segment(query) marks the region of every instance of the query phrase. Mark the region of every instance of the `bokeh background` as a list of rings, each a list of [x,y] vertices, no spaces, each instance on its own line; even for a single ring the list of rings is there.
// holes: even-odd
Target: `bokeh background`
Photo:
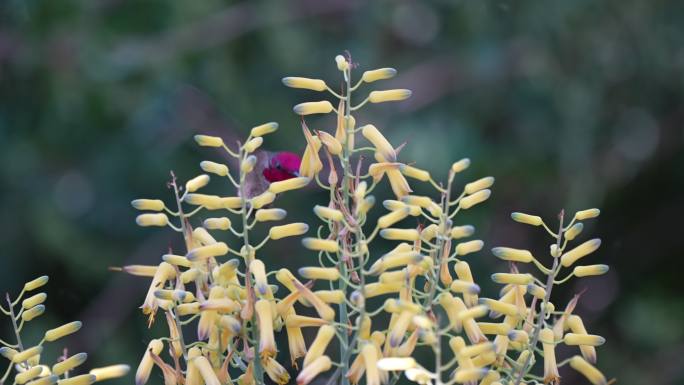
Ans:
[[[400,157],[443,177],[452,161],[468,156],[474,161],[468,179],[492,174],[497,180],[491,200],[462,218],[475,225],[487,248],[470,260],[481,283],[495,269],[505,269],[486,249],[501,245],[529,248],[544,256],[550,241],[536,229],[513,223],[508,216],[513,210],[541,215],[553,224],[558,211],[601,207],[601,217],[589,222],[582,237],[599,236],[604,244],[590,262],[610,264],[609,275],[568,284],[559,293],[558,308],[574,294],[587,289],[577,308],[591,332],[605,336],[608,342],[599,351],[599,368],[622,384],[684,384],[684,299],[681,285],[684,205],[684,2],[660,0],[418,1],[300,0],[296,1],[68,0],[2,0],[0,4],[0,276],[2,292],[17,293],[26,279],[50,273],[48,313],[28,329],[43,329],[78,318],[86,323],[79,336],[65,340],[71,352],[88,350],[90,366],[122,362],[136,366],[149,338],[162,332],[148,329],[139,309],[148,281],[108,271],[107,267],[135,263],[153,263],[179,239],[169,231],[136,228],[130,200],[140,197],[171,197],[165,185],[172,169],[183,179],[197,175],[201,159],[219,159],[219,154],[198,149],[191,137],[198,132],[222,135],[229,143],[245,135],[252,126],[269,121],[280,121],[281,130],[266,140],[267,149],[302,152],[304,145],[298,119],[290,108],[298,102],[319,99],[317,94],[283,88],[280,78],[293,75],[321,77],[334,87],[340,82],[332,57],[349,49],[360,71],[392,65],[400,75],[381,86],[413,89],[413,98],[399,104],[370,106],[357,116],[359,123],[374,122],[395,143],[408,142]],[[312,258],[294,239],[269,250],[272,267],[301,266]],[[311,189],[281,202],[293,220],[311,219],[310,203],[326,197]],[[310,127],[331,129],[332,119],[309,119]],[[572,371],[562,370],[565,383],[584,383]],[[3,319],[1,338],[10,339],[9,324]],[[484,292],[494,293],[495,287],[484,283]],[[132,376],[114,383],[132,383]]]

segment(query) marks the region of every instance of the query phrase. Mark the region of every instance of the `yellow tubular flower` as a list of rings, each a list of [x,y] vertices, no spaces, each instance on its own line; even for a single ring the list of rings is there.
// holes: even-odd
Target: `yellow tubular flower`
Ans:
[[[364,126],[361,130],[364,137],[370,142],[371,142],[378,152],[384,157],[386,162],[394,162],[397,156],[395,150],[389,142],[375,126],[370,124]]]
[[[496,283],[503,284],[527,285],[533,282],[533,276],[529,274],[500,273],[494,273],[491,277],[492,281]]]
[[[331,253],[335,253],[339,251],[339,246],[336,240],[328,240],[317,238],[304,238],[302,241],[303,246],[308,249],[318,251],[323,251]]]
[[[254,197],[250,201],[251,206],[256,209],[259,209],[263,207],[272,203],[276,199],[276,195],[270,191],[265,191],[265,192]]]
[[[42,276],[26,283],[25,284],[23,290],[26,291],[31,291],[43,286],[44,285],[48,282],[49,278],[48,276]]]
[[[205,174],[202,174],[188,181],[185,186],[187,192],[192,193],[207,185],[209,183],[210,179],[209,175]]]
[[[158,266],[138,265],[126,265],[121,268],[121,270],[129,274],[137,276],[149,277],[153,277],[157,270]]]
[[[372,344],[368,343],[363,346],[360,354],[363,358],[366,371],[366,385],[380,385],[381,382],[380,375],[378,368],[378,353],[376,348]]]
[[[578,334],[588,334],[585,328],[581,318],[576,315],[571,315],[567,318],[566,325],[573,333]],[[593,346],[587,345],[580,345],[580,349],[583,357],[590,363],[596,363],[596,350]]]
[[[534,226],[538,226],[542,225],[543,221],[541,217],[537,216],[530,215],[518,212],[515,212],[511,214],[511,218],[515,221],[517,222]]]
[[[599,216],[600,214],[600,210],[595,208],[591,208],[593,209],[588,209],[576,212],[575,217],[576,220],[582,220],[594,218]]]
[[[330,306],[325,303],[318,297],[309,289],[298,281],[299,280],[294,280],[293,283],[297,290],[305,299],[313,305],[320,317],[328,321],[332,321],[335,316],[335,312]]]
[[[287,327],[295,328],[310,327],[318,327],[329,324],[329,321],[319,318],[304,316],[294,314],[292,315],[288,315],[285,319],[285,323]]]
[[[222,164],[210,161],[201,161],[200,164],[200,168],[205,172],[214,174],[220,176],[227,176],[229,172],[228,167],[224,164]]]
[[[82,327],[82,323],[79,321],[74,321],[53,329],[46,331],[44,337],[45,341],[51,342],[76,332]]]
[[[59,362],[52,367],[52,374],[59,376],[77,367],[83,363],[87,358],[87,353],[79,353],[70,357],[65,360]]]
[[[240,197],[221,197],[218,202],[220,207],[220,208],[229,209],[237,209],[241,208],[243,201],[244,200]]]
[[[329,220],[337,222],[342,221],[344,216],[342,212],[336,209],[318,205],[316,205],[313,210],[316,215],[325,220]]]
[[[304,234],[308,231],[309,227],[306,223],[293,223],[285,225],[271,227],[269,230],[269,237],[274,240],[292,236],[296,236]]]
[[[315,91],[323,91],[327,89],[327,85],[323,80],[319,79],[312,79],[301,77],[286,77],[281,80],[285,86],[292,88],[307,89]]]
[[[528,263],[533,261],[533,257],[530,251],[522,249],[517,249],[505,247],[497,247],[492,249],[492,253],[497,257],[503,260],[515,262]]]
[[[264,360],[264,369],[267,374],[272,381],[280,385],[284,385],[288,383],[290,379],[290,376],[287,370],[274,359],[270,357]]]
[[[265,265],[261,260],[255,259],[251,261],[250,266],[250,271],[254,277],[255,287],[261,296],[265,295],[269,289],[267,280],[266,276]]]
[[[392,282],[390,283],[371,283],[366,285],[365,290],[365,298],[371,298],[376,296],[399,292],[404,286],[404,282]]]
[[[381,68],[375,70],[365,71],[362,75],[361,80],[366,83],[371,83],[377,81],[391,78],[395,76],[397,72],[394,68]]]
[[[484,334],[489,335],[500,335],[507,336],[511,330],[511,326],[505,323],[492,323],[478,322],[477,324],[480,329]]]
[[[329,153],[333,155],[340,155],[342,152],[342,144],[332,135],[324,131],[318,131],[317,136],[323,145],[325,145]]]
[[[168,224],[168,217],[163,213],[158,213],[156,214],[141,214],[136,217],[136,222],[138,226],[145,227],[154,226],[163,227]]]
[[[216,239],[209,234],[207,230],[201,227],[197,227],[192,232],[192,236],[193,240],[201,245],[211,245],[217,243]]]
[[[582,232],[583,228],[583,224],[581,223],[575,223],[573,226],[564,233],[564,236],[566,240],[572,240],[574,239]]]
[[[484,244],[481,240],[474,240],[472,241],[464,242],[457,245],[455,250],[457,255],[461,255],[461,256],[469,254],[480,251]]]
[[[19,385],[22,385],[31,380],[37,377],[42,372],[43,368],[40,366],[35,366],[23,372],[17,374],[14,379],[14,382]]]
[[[392,228],[388,228],[380,231],[380,236],[385,239],[392,240],[413,241],[417,241],[420,237],[420,233],[415,229],[404,229]]]
[[[90,385],[96,381],[96,376],[89,374],[85,374],[60,380],[58,382],[59,385]]]
[[[225,217],[221,217],[219,218],[208,218],[204,220],[203,225],[206,229],[215,230],[229,230],[231,226],[231,222],[229,218]]]
[[[455,298],[448,292],[444,292],[438,296],[437,301],[444,310],[449,320],[449,326],[455,330],[460,331],[462,327],[462,322],[458,317],[458,313],[463,309],[458,306]]]
[[[210,136],[204,135],[195,135],[194,138],[197,143],[201,146],[208,147],[220,147],[224,145],[224,144],[223,140],[219,137]]]
[[[568,333],[563,337],[563,342],[567,345],[574,345],[595,346],[599,346],[605,344],[605,338],[597,335],[569,333]]]
[[[38,293],[22,301],[22,308],[24,309],[28,309],[43,303],[47,297],[47,293]]]
[[[580,266],[576,266],[573,271],[574,275],[577,277],[593,276],[597,276],[602,275],[609,271],[609,266],[602,264],[596,264],[598,265]]]
[[[464,158],[452,164],[451,168],[451,172],[455,173],[459,173],[463,171],[469,167],[471,162],[469,158]]]
[[[304,369],[315,360],[319,358],[324,354],[327,347],[332,339],[335,335],[335,327],[328,325],[324,325],[320,327],[314,340],[310,346],[308,351],[304,359],[303,364]]]
[[[570,251],[566,253],[561,256],[561,263],[564,267],[568,267],[581,258],[593,252],[598,249],[601,243],[600,239],[596,238],[585,242],[576,247]]]
[[[462,226],[456,226],[452,228],[450,234],[451,238],[456,239],[457,239],[463,238],[471,236],[474,232],[474,227],[470,225],[466,225]]]
[[[30,321],[40,316],[44,313],[45,309],[45,305],[37,305],[25,311],[24,311],[21,316],[22,321]]]
[[[304,267],[299,269],[299,275],[306,279],[335,281],[340,278],[339,270],[336,268],[309,267],[308,267]]]
[[[296,105],[293,109],[294,112],[299,115],[322,114],[326,114],[332,112],[334,108],[332,104],[328,101],[320,101],[318,102],[309,102],[303,103]]]
[[[476,295],[480,293],[480,287],[476,284],[462,280],[458,279],[453,281],[450,285],[450,290],[455,292],[469,294],[474,294]]]
[[[404,207],[400,209],[389,213],[380,217],[377,222],[377,226],[381,229],[386,228],[402,220],[408,216],[410,211],[409,207]]]
[[[539,299],[543,300],[545,297],[546,293],[545,289],[537,285],[533,284],[528,284],[526,288],[526,292],[531,295]]]
[[[274,132],[278,129],[279,125],[275,122],[270,122],[252,128],[250,132],[250,136],[256,137],[260,137]]]
[[[205,385],[221,385],[221,383],[218,379],[211,364],[206,357],[200,355],[200,356],[194,358],[193,361],[194,366],[196,367],[204,381]]]
[[[142,385],[146,383],[149,379],[154,362],[150,352],[158,356],[163,348],[163,342],[158,339],[154,339],[150,341],[150,342],[141,360],[135,375],[135,381],[136,385]],[[53,368],[53,373],[55,372]]]
[[[606,385],[607,382],[603,374],[597,369],[586,361],[580,356],[575,356],[571,358],[569,363],[572,368],[579,372],[587,378],[592,384],[597,385]]]
[[[186,195],[183,201],[188,204],[202,206],[209,210],[215,210],[223,208],[224,206],[221,198],[215,195],[210,195],[194,193],[191,193]]]
[[[321,147],[321,142],[319,138],[315,136],[313,136],[307,127],[303,125],[303,131],[307,144],[302,159],[299,171],[300,176],[312,178],[322,169],[323,165],[318,154]]]
[[[378,103],[394,101],[401,101],[407,99],[412,95],[412,91],[407,89],[393,89],[391,90],[373,91],[369,94],[368,98],[369,102],[374,103]]]
[[[493,185],[495,180],[492,176],[488,177],[485,177],[470,183],[466,184],[464,191],[468,196],[484,189],[487,189]]]
[[[289,326],[286,320],[285,324],[288,342],[288,345],[291,361],[292,366],[296,367],[296,360],[301,357],[305,356],[307,350],[301,329],[296,326]],[[285,319],[289,317],[296,316],[294,309],[290,307],[286,312]]]
[[[189,261],[193,262],[198,261],[203,261],[212,257],[222,256],[228,254],[228,249],[227,245],[223,242],[217,242],[217,243],[205,246],[198,247],[193,249],[188,253],[186,257]]]
[[[558,383],[560,379],[555,354],[555,347],[554,334],[552,330],[548,328],[544,328],[540,334],[540,340],[543,344],[544,368],[544,383],[549,384],[549,383],[554,384]]]
[[[345,295],[343,291],[339,290],[320,290],[313,293],[323,301],[323,302],[327,303],[331,303],[340,304],[345,301]]]
[[[245,144],[243,148],[246,153],[252,153],[257,149],[263,144],[263,138],[261,137],[256,137],[251,139],[246,143]]]
[[[391,169],[386,172],[391,187],[393,192],[398,199],[400,199],[405,196],[412,192],[412,190],[408,184],[403,174],[399,170]]]
[[[264,299],[259,299],[255,305],[255,309],[259,324],[259,331],[260,335],[259,344],[259,352],[261,357],[274,357],[277,351],[273,331],[273,318],[271,305],[269,301]]]
[[[322,356],[313,361],[312,361],[310,365],[304,367],[297,377],[297,385],[306,385],[310,383],[313,379],[321,373],[330,370],[332,366],[332,362],[328,356]]]
[[[459,261],[454,266],[454,270],[458,278],[463,281],[467,282],[474,283],[473,277],[468,263],[464,261]],[[465,303],[470,307],[477,305],[478,298],[477,294],[465,293],[464,292],[463,296]]]
[[[240,168],[242,173],[244,174],[248,174],[252,172],[256,164],[257,160],[256,156],[252,155],[249,155],[244,161],[240,163]]]
[[[134,208],[138,210],[153,211],[162,211],[165,206],[163,201],[156,199],[136,199],[131,202],[131,204]]]
[[[110,379],[119,378],[125,376],[130,370],[130,366],[121,364],[119,365],[113,365],[99,368],[95,368],[90,370],[89,374],[93,375],[96,377],[95,381],[97,382]]]
[[[513,304],[508,303],[496,300],[487,298],[483,298],[479,301],[487,306],[491,311],[501,314],[513,316],[518,316],[518,307]]]
[[[430,180],[430,172],[411,166],[407,165],[402,165],[399,170],[406,176],[420,181],[427,182]]]
[[[275,194],[283,192],[302,188],[309,184],[311,179],[307,177],[297,177],[271,183],[269,187],[269,191]]]
[[[463,209],[468,209],[482,202],[483,202],[489,198],[491,194],[491,190],[485,189],[476,192],[473,194],[460,199],[459,203],[459,207]]]
[[[489,310],[487,306],[483,305],[477,305],[466,310],[462,310],[458,312],[457,316],[461,322],[469,319],[480,318],[487,314],[488,310]]]

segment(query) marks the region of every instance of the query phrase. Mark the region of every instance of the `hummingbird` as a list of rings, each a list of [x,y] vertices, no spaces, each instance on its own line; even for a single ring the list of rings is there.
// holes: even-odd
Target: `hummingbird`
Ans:
[[[254,170],[245,177],[245,191],[247,198],[251,198],[260,194],[266,191],[271,183],[298,177],[301,162],[301,158],[297,154],[290,152],[279,152],[259,151],[254,154],[257,159]]]

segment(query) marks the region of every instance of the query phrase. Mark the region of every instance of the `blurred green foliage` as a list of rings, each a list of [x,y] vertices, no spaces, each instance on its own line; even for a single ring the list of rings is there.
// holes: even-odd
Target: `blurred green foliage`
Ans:
[[[492,175],[497,178],[493,198],[470,218],[488,247],[507,245],[531,248],[541,255],[548,249],[542,234],[511,224],[510,211],[531,212],[552,221],[558,211],[600,206],[603,215],[587,233],[602,237],[605,243],[595,260],[611,264],[611,274],[568,289],[565,298],[586,288],[579,309],[590,331],[607,337],[608,343],[599,350],[599,367],[622,384],[684,384],[682,368],[684,305],[681,294],[682,254],[681,218],[684,213],[684,83],[684,2],[654,0],[562,1],[364,1],[356,0],[243,1],[7,0],[0,2],[0,268],[1,288],[16,293],[24,281],[42,273],[50,274],[48,309],[51,315],[39,321],[49,326],[74,319],[86,321],[80,339],[71,339],[69,349],[91,351],[90,366],[119,362],[136,365],[151,334],[136,307],[142,302],[146,281],[113,273],[106,268],[131,263],[151,263],[179,240],[159,231],[135,228],[130,200],[139,197],[170,197],[165,185],[172,169],[183,179],[196,175],[201,160],[220,156],[201,152],[191,142],[192,135],[201,131],[237,141],[252,125],[278,120],[282,129],[266,141],[270,150],[303,151],[304,144],[292,104],[319,96],[282,87],[279,80],[287,75],[320,77],[335,85],[334,55],[349,49],[361,70],[392,65],[400,75],[386,85],[412,88],[414,95],[406,104],[369,108],[356,120],[376,123],[394,143],[409,142],[401,156],[443,176],[450,162],[468,155],[475,163],[470,176]],[[293,241],[275,252],[274,265],[300,266],[310,257]],[[311,199],[283,199],[292,219],[313,218],[305,202],[325,199],[310,190]],[[487,251],[479,254],[475,274],[482,281],[498,263]],[[332,128],[332,119],[312,120],[312,128]],[[579,379],[570,371],[560,372],[570,384]]]

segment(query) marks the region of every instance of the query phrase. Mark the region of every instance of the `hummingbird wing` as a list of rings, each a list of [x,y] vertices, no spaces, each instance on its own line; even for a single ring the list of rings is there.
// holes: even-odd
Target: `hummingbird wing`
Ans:
[[[253,154],[257,159],[255,166],[252,172],[251,172],[245,176],[245,182],[244,186],[246,198],[249,199],[266,191],[270,184],[264,177],[263,172],[269,166],[271,155],[268,151],[258,151]]]

